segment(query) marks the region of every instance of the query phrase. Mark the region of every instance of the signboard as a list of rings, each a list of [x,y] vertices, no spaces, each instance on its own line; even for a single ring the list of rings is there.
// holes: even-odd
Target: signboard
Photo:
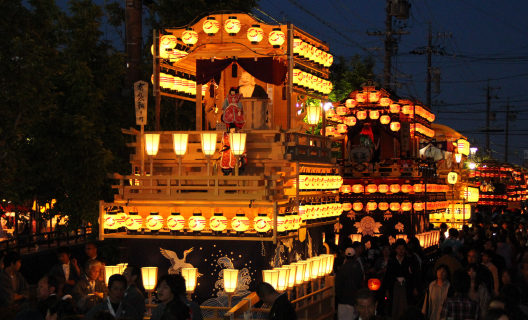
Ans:
[[[457,142],[458,152],[467,156],[470,154],[470,145],[468,141],[463,139],[458,139]]]
[[[403,152],[411,150],[410,123],[406,122],[402,122],[400,131],[401,133],[401,149]]]
[[[468,202],[478,202],[479,200],[479,188],[469,187],[464,190],[462,198],[466,200]]]
[[[136,116],[136,125],[145,125],[147,121],[148,87],[147,82],[143,81],[138,81],[134,83],[135,112]]]
[[[528,160],[528,150],[524,150],[524,160]]]

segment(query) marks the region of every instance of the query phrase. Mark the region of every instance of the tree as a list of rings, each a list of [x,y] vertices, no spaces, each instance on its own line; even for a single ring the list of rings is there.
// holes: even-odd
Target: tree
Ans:
[[[353,91],[358,89],[363,82],[374,78],[373,71],[375,63],[371,57],[368,57],[362,60],[359,55],[355,55],[347,59],[343,56],[338,56],[335,62],[330,68],[331,73],[330,76],[330,80],[333,86],[333,90],[329,95],[330,100],[336,102],[344,99]]]

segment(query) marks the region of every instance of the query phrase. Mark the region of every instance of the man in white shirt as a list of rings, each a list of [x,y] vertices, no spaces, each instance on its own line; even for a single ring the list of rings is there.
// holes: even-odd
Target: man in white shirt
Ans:
[[[70,294],[76,281],[81,278],[81,270],[78,264],[76,259],[70,259],[71,255],[70,248],[68,247],[60,247],[57,251],[58,258],[60,262],[52,267],[49,273],[49,275],[56,277],[59,282],[59,287],[57,292],[64,294]]]

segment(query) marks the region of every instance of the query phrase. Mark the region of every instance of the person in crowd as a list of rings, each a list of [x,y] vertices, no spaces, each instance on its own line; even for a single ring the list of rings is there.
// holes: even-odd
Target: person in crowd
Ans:
[[[356,316],[356,311],[354,307],[354,294],[363,286],[364,282],[360,265],[355,259],[355,250],[352,248],[347,248],[345,251],[346,262],[340,267],[336,275],[335,284],[336,298],[338,305],[338,320],[354,319]]]
[[[128,264],[122,275],[126,278],[127,282],[127,287],[124,295],[123,302],[127,303],[134,307],[142,320],[146,312],[145,298],[144,293],[139,289],[143,287],[140,269],[137,266]]]
[[[521,310],[522,305],[521,304],[521,293],[517,287],[511,284],[509,285],[504,285],[501,289],[499,294],[499,298],[502,298],[503,301],[505,301],[505,309],[509,313],[510,319],[515,320],[523,320],[527,319],[527,315]]]
[[[521,274],[515,284],[519,288],[521,295],[521,304],[525,306],[528,306],[528,263],[524,263],[521,267]]]
[[[449,246],[453,248],[453,256],[456,257],[459,248],[462,247],[462,243],[458,240],[459,231],[455,228],[451,228],[450,230],[449,228],[449,236],[441,245],[441,249],[445,248],[445,247]]]
[[[81,278],[81,270],[77,263],[77,259],[70,259],[71,255],[70,247],[65,246],[61,246],[57,251],[58,258],[60,262],[52,267],[49,273],[49,275],[56,277],[59,281],[60,287],[58,292],[66,294],[70,294],[76,281]]]
[[[452,277],[452,284],[456,294],[452,297],[448,298],[444,301],[440,315],[440,319],[464,320],[469,319],[479,320],[481,313],[479,304],[471,299],[468,295],[471,285],[471,278],[465,270],[457,270]]]
[[[73,302],[69,297],[65,299],[56,301],[54,304],[49,307],[46,317],[46,320],[60,320],[64,319],[69,316],[76,316],[76,311]]]
[[[355,308],[359,314],[356,320],[372,320],[377,314],[377,309],[378,303],[375,296],[374,292],[367,288],[360,289],[355,295],[354,302]]]
[[[482,313],[484,313],[486,309],[485,308],[487,304],[490,297],[490,294],[486,287],[481,283],[480,277],[478,277],[478,265],[474,264],[470,264],[467,268],[468,275],[470,276],[471,282],[470,290],[468,292],[470,298],[479,304]]]
[[[47,314],[47,312],[51,305],[52,305],[59,300],[57,293],[59,289],[59,282],[55,277],[46,275],[39,280],[36,295],[38,302],[37,309],[41,314],[44,318]]]
[[[393,318],[398,318],[408,305],[414,305],[414,298],[418,295],[417,284],[418,279],[416,278],[418,266],[415,260],[407,256],[406,251],[406,243],[404,239],[398,239],[394,244],[394,248],[395,256],[390,259],[387,267],[387,271],[383,280],[386,297],[388,300],[390,311]]]
[[[98,279],[101,268],[101,263],[97,260],[89,260],[85,266],[86,274],[80,279],[76,283],[72,291],[72,295],[77,307],[77,309],[80,313],[84,314],[95,305],[103,301],[104,293],[109,292],[103,282]]]
[[[356,262],[360,265],[361,271],[363,275],[363,279],[365,279],[365,261],[363,257],[363,253],[365,252],[365,246],[362,242],[354,241],[351,246],[355,251],[355,258]]]
[[[493,289],[492,293],[495,295],[498,295],[499,289],[499,276],[497,267],[493,264],[493,251],[491,250],[485,250],[482,255],[482,265],[486,266],[491,272],[493,277]]]
[[[269,320],[296,320],[297,316],[294,307],[288,299],[288,295],[285,293],[280,293],[275,290],[269,283],[263,282],[257,286],[256,292],[260,300],[271,307],[269,315]]]
[[[514,256],[512,247],[507,243],[507,235],[503,233],[502,233],[498,236],[499,241],[497,245],[496,253],[502,256],[504,259],[506,263],[506,267],[511,269],[512,267],[512,261]]]
[[[446,239],[445,235],[446,231],[447,233],[448,227],[446,223],[441,223],[440,226],[440,239],[439,241],[441,245],[445,240]]]
[[[86,244],[85,249],[85,253],[87,257],[87,262],[86,260],[85,265],[91,260],[98,260],[97,258],[98,254],[97,250],[98,250],[96,245],[94,242],[90,242]]]
[[[21,304],[29,299],[29,285],[25,279],[19,271],[21,267],[21,256],[16,252],[9,252],[4,257],[4,268],[0,273],[0,307],[4,307],[17,304]]]
[[[165,313],[165,309],[169,302],[174,301],[173,305],[171,309],[173,312],[177,309],[182,311],[184,314],[188,314],[192,318],[191,309],[187,306],[179,299],[176,298],[179,296],[178,285],[178,281],[175,275],[164,275],[159,279],[156,287],[157,295],[157,299],[159,303],[152,311],[151,320],[161,320]],[[166,315],[166,317],[170,317],[170,315]],[[180,306],[177,308],[175,307]]]
[[[489,292],[493,292],[493,276],[490,270],[486,267],[480,263],[481,254],[477,249],[473,249],[468,252],[466,268],[470,264],[477,264],[477,272],[479,279],[479,281],[485,285]]]
[[[167,303],[167,304],[162,315],[161,320],[191,320],[192,316],[189,308],[184,308],[187,306],[183,302],[178,299],[174,299]]]
[[[502,309],[489,309],[484,318],[482,319],[487,320],[511,320],[508,315],[506,311]]]
[[[495,242],[490,239],[485,242],[484,246],[484,250],[491,250],[492,252],[492,259],[493,263],[497,268],[498,272],[501,274],[502,270],[506,269],[506,263],[504,258],[500,255],[496,253],[496,248],[497,246]]]
[[[434,265],[433,270],[438,270],[438,269],[441,265],[445,265],[448,266],[450,274],[454,274],[457,270],[461,270],[462,266],[458,260],[454,258],[452,254],[453,252],[453,248],[449,246],[447,246],[442,249],[442,256],[436,261]]]
[[[104,311],[99,311],[96,313],[94,315],[91,319],[92,320],[112,320],[116,319],[110,312],[106,311],[102,310]],[[123,319],[122,317],[121,319]]]
[[[197,303],[188,299],[186,295],[186,281],[184,277],[178,274],[179,275],[175,275],[177,286],[178,297],[181,301],[182,302],[190,308],[192,316],[192,320],[203,320],[203,318],[200,307]]]
[[[387,269],[387,265],[390,258],[391,252],[391,247],[388,245],[382,248],[381,253],[382,251],[382,256],[377,259],[374,265],[375,273],[376,277],[383,279],[384,276]]]
[[[115,274],[109,277],[108,292],[108,296],[105,300],[93,307],[86,313],[85,318],[87,320],[92,320],[97,312],[104,311],[109,313],[116,319],[125,318],[133,320],[138,320],[143,318],[143,315],[140,315],[133,306],[123,301],[124,295],[127,285],[127,280],[124,275]]]
[[[436,271],[437,279],[429,284],[428,290],[425,296],[423,305],[422,312],[429,320],[440,320],[440,313],[442,308],[443,302],[446,298],[454,295],[454,290],[449,281],[450,275],[449,267],[445,265],[440,265]]]
[[[512,270],[507,268],[503,270],[500,275],[500,288],[505,285],[512,284],[513,279],[515,278],[514,274]]]

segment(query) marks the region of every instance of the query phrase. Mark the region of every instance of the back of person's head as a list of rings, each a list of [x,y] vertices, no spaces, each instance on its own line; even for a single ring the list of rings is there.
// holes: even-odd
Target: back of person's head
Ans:
[[[425,316],[424,315],[421,311],[421,310],[415,307],[411,306],[404,310],[402,314],[400,315],[399,320],[426,320]]]
[[[172,294],[176,296],[185,295],[186,291],[185,280],[182,275],[169,274],[171,275],[165,275],[161,277],[158,281],[158,287],[161,282],[165,281],[167,285],[170,289]]]
[[[67,246],[62,246],[57,249],[57,253],[58,255],[63,254],[63,253],[67,255],[71,255],[71,251],[69,247]]]
[[[449,237],[455,238],[458,237],[459,232],[458,231],[458,230],[454,228],[450,228],[449,231]]]
[[[471,280],[466,270],[458,270],[453,274],[451,283],[456,293],[461,293],[466,294],[468,293],[471,286]]]
[[[510,319],[507,313],[504,309],[494,308],[490,308],[492,309],[488,309],[483,319],[484,320],[499,320],[499,319],[503,320],[506,319],[502,317],[504,317],[508,320]]]
[[[56,288],[55,289],[54,293],[58,293],[59,287],[59,283],[58,279],[54,276],[49,275],[45,275],[42,279],[45,279],[47,282],[49,288],[54,287],[52,288]]]
[[[505,298],[507,305],[512,306],[517,305],[520,303],[521,295],[519,290],[518,287],[512,284],[507,284],[502,287],[499,292],[499,297]]]
[[[126,277],[120,274],[115,274],[111,276],[110,275],[108,282],[108,288],[111,288],[115,281],[116,282],[120,282],[124,285],[125,289],[127,286],[127,282]]]
[[[137,266],[135,265],[129,264],[128,263],[127,268],[130,272],[130,276],[137,276],[135,283],[140,290],[144,291],[144,285],[143,285],[141,269]]]
[[[39,311],[35,309],[27,309],[19,312],[14,318],[14,320],[43,320],[45,319]]]
[[[442,254],[445,255],[453,255],[453,248],[450,246],[445,246],[442,250]]]
[[[179,299],[173,299],[168,302],[164,309],[163,316],[162,314],[161,320],[186,320],[190,318],[190,308],[183,302]]]
[[[507,236],[506,234],[502,233],[500,233],[498,238],[499,242],[503,243],[506,242]]]
[[[114,320],[115,318],[110,312],[106,310],[101,310],[103,311],[99,311],[94,314],[91,319],[86,319],[89,320]]]
[[[354,304],[358,305],[357,304],[357,301],[360,300],[370,299],[374,304],[376,301],[376,297],[374,293],[374,292],[367,288],[363,288],[363,289],[358,290],[354,296]]]
[[[445,223],[441,223],[440,226],[440,230],[447,230],[448,228],[447,224]]]
[[[10,251],[12,252],[9,252],[5,255],[3,260],[4,266],[4,268],[7,268],[11,266],[12,264],[16,264],[16,262],[21,260],[21,258],[20,254],[14,251]]]
[[[273,287],[272,285],[266,282],[262,282],[257,286],[256,291],[257,295],[260,297],[266,296],[266,295],[275,293],[276,292],[277,292]]]
[[[75,309],[73,304],[72,299],[66,299],[64,300],[59,300],[49,307],[48,312],[51,316],[57,314],[57,315],[56,319],[61,319],[66,316],[72,315],[76,315]]]

